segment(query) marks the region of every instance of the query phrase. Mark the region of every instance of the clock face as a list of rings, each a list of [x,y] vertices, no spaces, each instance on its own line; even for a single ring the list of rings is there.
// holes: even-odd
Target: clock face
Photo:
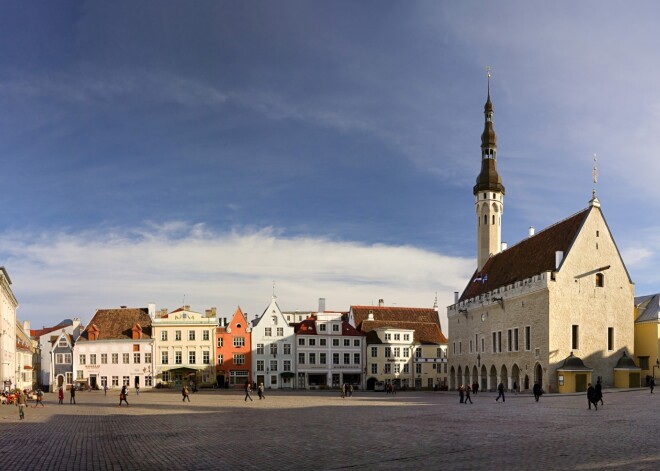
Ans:
[[[486,317],[486,315],[487,314],[483,313],[481,315],[481,320],[484,321],[485,321]]]

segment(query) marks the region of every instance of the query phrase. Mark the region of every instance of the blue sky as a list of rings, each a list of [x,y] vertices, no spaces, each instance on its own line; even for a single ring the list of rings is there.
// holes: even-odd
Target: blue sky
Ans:
[[[656,21],[660,8],[652,2],[635,2],[635,9],[617,2],[283,2],[122,2],[3,2],[0,32],[0,141],[3,220],[0,226],[0,259],[9,272],[21,306],[17,315],[41,327],[71,316],[89,320],[96,309],[121,305],[175,308],[184,300],[198,311],[214,305],[226,317],[239,305],[252,316],[268,306],[274,283],[282,309],[315,309],[318,297],[326,297],[328,309],[347,310],[350,304],[368,304],[382,298],[390,305],[431,306],[437,291],[441,307],[450,303],[474,269],[476,251],[472,187],[478,173],[487,65],[491,66],[499,167],[506,189],[502,239],[511,245],[526,236],[529,225],[539,230],[586,207],[592,188],[592,154],[599,154],[598,194],[605,215],[640,295],[660,291],[657,211],[660,189],[652,177],[660,172],[654,149],[660,130],[660,62]]]

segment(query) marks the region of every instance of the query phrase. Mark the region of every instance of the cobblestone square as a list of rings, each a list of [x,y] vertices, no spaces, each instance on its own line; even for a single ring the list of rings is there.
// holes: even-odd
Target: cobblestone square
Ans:
[[[353,397],[342,399],[338,392],[266,391],[266,399],[246,403],[240,391],[202,391],[191,395],[191,403],[183,403],[177,391],[152,391],[129,395],[130,407],[118,407],[118,392],[79,392],[76,405],[69,405],[69,395],[60,406],[54,393],[45,395],[46,408],[34,409],[32,400],[24,421],[19,421],[16,406],[0,406],[0,461],[2,470],[133,470],[248,469],[271,470],[296,469],[538,469],[659,469],[660,461],[656,424],[660,411],[660,395],[650,395],[648,390],[605,391],[604,404],[597,411],[588,409],[585,395],[544,395],[537,404],[530,395],[507,395],[505,403],[496,403],[494,393],[481,393],[472,397],[474,404],[459,404],[457,393],[401,392],[392,397],[380,392],[357,392]]]

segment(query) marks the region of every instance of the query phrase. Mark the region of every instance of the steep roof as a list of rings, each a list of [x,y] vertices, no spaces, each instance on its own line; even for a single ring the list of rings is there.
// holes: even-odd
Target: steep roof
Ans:
[[[502,252],[490,257],[483,267],[481,271],[475,271],[459,300],[460,301],[475,297],[499,287],[523,280],[547,271],[555,271],[556,251],[562,251],[566,256],[592,208],[589,207],[551,226],[524,240]]]
[[[88,331],[92,328],[99,330],[99,340],[127,340],[132,339],[132,329],[135,324],[141,325],[142,333],[142,339],[151,338],[151,318],[148,312],[148,308],[122,308],[118,309],[106,309],[98,310],[77,341],[89,341]]]
[[[635,307],[637,307],[639,312],[638,316],[635,320],[636,323],[649,322],[660,322],[660,294],[653,294],[655,295],[650,295],[635,297],[634,301]]]
[[[51,327],[45,327],[41,329],[30,329],[30,336],[35,338],[63,328],[68,326],[73,325],[73,321],[70,319],[65,319],[55,326]]]
[[[447,340],[441,331],[439,324],[432,322],[387,321],[379,320],[371,321],[367,320],[362,323],[362,332],[367,335],[367,344],[374,344],[382,343],[374,330],[381,328],[404,329],[414,331],[413,338],[413,342],[425,345],[447,343]]]
[[[374,320],[380,321],[401,322],[416,322],[439,323],[438,312],[431,308],[388,307],[384,306],[351,306],[351,311],[357,329],[364,331],[361,324],[368,319],[372,313]]]

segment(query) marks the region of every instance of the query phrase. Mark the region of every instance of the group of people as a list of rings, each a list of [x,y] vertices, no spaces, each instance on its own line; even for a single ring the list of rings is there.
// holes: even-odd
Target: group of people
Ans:
[[[479,386],[477,382],[475,382],[471,385],[465,385],[461,384],[458,389],[459,395],[459,402],[465,404],[470,403],[472,405],[471,394],[478,394]],[[503,382],[500,382],[497,388],[498,395],[494,401],[498,402],[500,398],[505,402],[505,388]],[[536,383],[533,388],[533,393],[537,403],[543,392],[540,383]],[[517,386],[515,381],[513,390],[517,393]]]
[[[352,384],[348,385],[344,382],[341,386],[341,397],[344,398],[347,396],[352,397],[354,389]]]
[[[248,398],[252,403],[253,400],[251,395],[253,390],[252,388],[252,384],[250,382],[246,382],[245,389],[245,401],[247,402]],[[261,400],[266,398],[265,394],[265,390],[263,382],[257,387],[257,391],[259,399]]]
[[[601,382],[599,378],[595,386],[590,383],[588,384],[587,395],[589,409],[591,409],[592,403],[596,411],[598,408],[598,401],[604,406]]]

